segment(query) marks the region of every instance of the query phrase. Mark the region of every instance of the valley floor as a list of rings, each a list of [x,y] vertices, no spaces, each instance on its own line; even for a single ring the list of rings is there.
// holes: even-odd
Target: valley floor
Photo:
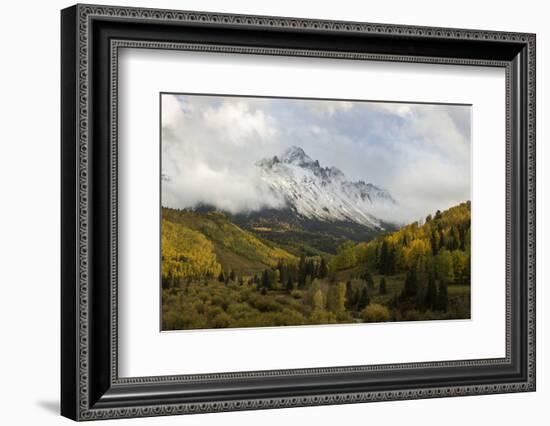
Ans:
[[[162,330],[173,330],[281,326],[333,324],[452,319],[466,319],[470,317],[470,287],[466,285],[448,285],[448,306],[446,312],[428,309],[418,309],[413,301],[399,300],[405,284],[405,274],[388,275],[373,275],[374,286],[368,289],[368,302],[363,308],[360,301],[354,306],[350,306],[350,297],[331,293],[331,288],[346,288],[348,294],[356,287],[363,285],[363,281],[352,277],[355,271],[340,271],[338,277],[348,281],[331,282],[327,279],[317,279],[304,288],[261,290],[249,280],[221,282],[213,279],[200,282],[190,282],[176,288],[164,289],[162,301]],[[387,285],[385,294],[380,294],[380,282],[383,276]]]

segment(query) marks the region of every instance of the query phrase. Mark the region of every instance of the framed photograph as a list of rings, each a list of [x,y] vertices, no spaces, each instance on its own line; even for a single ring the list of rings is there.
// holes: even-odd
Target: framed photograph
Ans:
[[[529,391],[535,391],[535,34],[115,7],[77,5],[61,11],[62,46],[62,369],[61,412],[74,421]]]

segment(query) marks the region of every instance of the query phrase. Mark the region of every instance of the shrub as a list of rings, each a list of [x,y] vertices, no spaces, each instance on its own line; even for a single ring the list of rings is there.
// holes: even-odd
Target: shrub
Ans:
[[[353,317],[350,313],[346,311],[343,311],[336,314],[336,321],[339,323],[349,323],[353,322]]]
[[[423,319],[421,313],[416,309],[412,309],[407,311],[406,311],[404,315],[404,320],[409,321],[418,321]]]
[[[261,312],[276,312],[282,310],[282,306],[278,303],[272,297],[263,295],[265,296],[258,296],[250,298],[249,303],[253,307]]]
[[[223,328],[230,327],[232,320],[231,316],[224,312],[220,313],[213,319],[212,324],[213,328]]]
[[[294,299],[301,299],[302,297],[302,292],[299,290],[292,290],[291,295]]]
[[[365,322],[387,322],[390,318],[390,313],[388,309],[384,306],[379,304],[369,304],[362,312],[362,316]]]
[[[308,322],[311,324],[332,324],[336,322],[336,319],[333,313],[327,312],[319,309],[315,309],[311,314]]]

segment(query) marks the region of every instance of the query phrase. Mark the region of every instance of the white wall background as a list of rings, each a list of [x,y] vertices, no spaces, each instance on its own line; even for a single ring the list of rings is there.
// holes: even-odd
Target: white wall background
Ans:
[[[2,425],[37,424],[43,425],[69,424],[68,420],[58,416],[59,394],[59,100],[59,10],[72,4],[66,1],[54,0],[46,2],[30,1],[10,2],[2,6],[0,86],[0,183],[2,203],[0,209],[0,396]],[[202,415],[179,417],[109,421],[101,424],[135,424],[242,425],[309,424],[324,425],[352,423],[427,425],[456,425],[475,424],[483,420],[499,425],[546,424],[548,416],[547,404],[550,399],[550,361],[548,346],[550,340],[549,291],[545,288],[550,272],[549,226],[545,218],[550,217],[549,185],[550,173],[545,164],[550,158],[548,140],[550,128],[545,119],[550,113],[548,80],[550,73],[550,34],[544,2],[536,0],[512,1],[506,0],[445,2],[424,0],[397,0],[384,2],[271,0],[262,2],[249,0],[151,0],[113,1],[104,0],[103,4],[123,4],[137,6],[391,23],[533,32],[537,33],[538,156],[538,298],[538,391],[534,393],[307,408]]]

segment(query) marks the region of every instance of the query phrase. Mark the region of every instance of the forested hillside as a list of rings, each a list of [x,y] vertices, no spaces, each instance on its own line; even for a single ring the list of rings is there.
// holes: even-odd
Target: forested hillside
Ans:
[[[185,281],[217,276],[221,271],[221,266],[217,260],[213,244],[203,235],[199,232],[190,229],[182,225],[162,219],[162,271],[163,287],[173,287],[179,285]]]
[[[179,210],[162,208],[162,232],[163,280],[167,280],[177,275],[182,281],[215,277],[222,271],[236,270],[241,275],[246,275],[261,272],[267,267],[275,266],[279,260],[296,261],[296,257],[266,241],[262,240],[232,223],[225,214],[217,212],[199,213],[188,210]]]
[[[348,243],[340,247],[338,254],[331,259],[330,268],[333,273],[361,266],[367,270],[383,275],[406,274],[402,299],[408,299],[418,307],[427,309],[446,308],[446,295],[449,285],[470,286],[471,229],[470,225],[471,207],[470,202],[465,202],[444,212],[437,211],[435,215],[426,217],[424,225],[420,225],[416,222],[404,227],[398,231],[387,235],[382,235],[367,243],[354,244]]]
[[[461,318],[470,318],[470,201],[447,210],[428,216],[422,224],[415,222],[392,233],[385,233],[365,243],[346,242],[339,247],[335,255],[324,253],[312,255],[310,251],[293,246],[294,255],[251,231],[242,230],[223,213],[162,209],[162,260],[163,306],[162,326],[163,330],[205,328],[245,327]]]

